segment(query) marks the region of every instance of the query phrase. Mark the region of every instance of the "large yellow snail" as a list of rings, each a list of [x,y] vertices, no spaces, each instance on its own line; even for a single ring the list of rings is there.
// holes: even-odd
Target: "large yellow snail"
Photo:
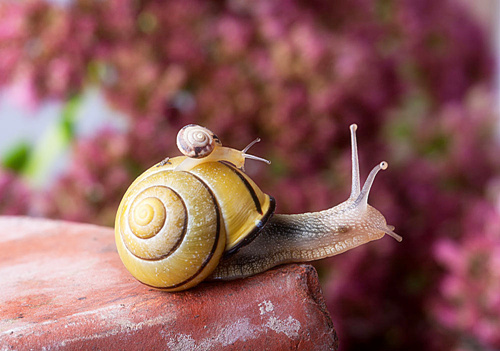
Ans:
[[[387,234],[401,242],[401,237],[393,232],[393,227],[388,225],[382,214],[367,203],[368,195],[376,174],[387,167],[387,162],[382,162],[372,170],[362,189],[360,185],[356,138],[356,125],[351,125],[352,167],[352,185],[350,197],[344,202],[330,209],[318,212],[291,215],[273,214],[275,206],[274,199],[263,193],[243,171],[245,159],[249,158],[269,162],[246,153],[257,140],[242,151],[223,147],[218,137],[206,128],[189,124],[178,133],[177,146],[186,156],[168,158],[149,169],[136,179],[123,197],[116,216],[115,231],[116,244],[122,261],[133,276],[144,284],[168,291],[176,291],[191,288],[207,278],[228,280],[250,276],[284,263],[311,261],[335,255],[382,237]]]

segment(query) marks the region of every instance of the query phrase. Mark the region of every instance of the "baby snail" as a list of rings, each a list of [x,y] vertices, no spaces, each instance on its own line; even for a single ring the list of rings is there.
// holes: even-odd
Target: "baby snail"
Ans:
[[[275,202],[271,196],[264,194],[243,171],[245,159],[255,159],[269,163],[269,161],[247,154],[248,150],[258,139],[241,151],[223,146],[218,137],[208,129],[197,125],[189,125],[182,128],[177,137],[177,144],[184,156],[168,158],[147,170],[135,180],[126,192],[118,209],[115,225],[115,240],[121,260],[133,276],[141,282],[152,287],[168,291],[176,291],[188,289],[207,279],[231,280],[250,276],[284,263],[312,261],[339,254],[373,240],[377,240],[387,234],[401,242],[401,237],[393,232],[394,227],[387,224],[383,215],[367,203],[368,195],[376,174],[389,166],[383,161],[371,171],[364,185],[360,187],[356,134],[357,125],[352,124],[350,128],[352,153],[352,181],[351,194],[346,201],[332,208],[318,212],[288,215],[274,214]]]

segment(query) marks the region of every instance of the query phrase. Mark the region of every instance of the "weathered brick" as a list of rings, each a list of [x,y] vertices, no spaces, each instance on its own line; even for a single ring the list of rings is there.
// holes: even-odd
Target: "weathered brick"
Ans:
[[[337,348],[337,341],[330,317],[326,309],[314,268],[308,265],[287,265],[250,278],[228,282],[203,283],[194,289],[178,293],[167,293],[151,289],[136,281],[124,268],[115,249],[113,230],[109,228],[58,221],[15,217],[0,217],[0,350],[58,350],[62,349],[75,350],[109,349],[114,350],[284,350],[288,349],[309,350],[329,350]]]

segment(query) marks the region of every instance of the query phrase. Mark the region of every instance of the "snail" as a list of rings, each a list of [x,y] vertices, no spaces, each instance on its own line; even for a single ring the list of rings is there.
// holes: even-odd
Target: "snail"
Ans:
[[[241,151],[223,146],[218,137],[208,129],[195,125],[188,125],[181,129],[177,137],[177,144],[184,156],[168,158],[147,170],[134,181],[126,192],[118,208],[115,225],[115,239],[120,258],[131,274],[141,282],[152,287],[168,291],[176,291],[188,289],[205,280],[230,280],[254,275],[284,263],[312,261],[339,254],[368,242],[382,238],[386,234],[401,242],[401,237],[394,232],[394,227],[387,224],[383,215],[367,203],[369,191],[378,172],[387,168],[385,160],[372,169],[362,189],[360,183],[356,136],[357,125],[350,125],[352,156],[352,179],[351,194],[346,201],[329,209],[317,212],[300,214],[274,214],[275,204],[274,198],[264,193],[244,172],[245,159],[253,159],[269,163],[267,160],[248,154],[248,150],[258,139]]]

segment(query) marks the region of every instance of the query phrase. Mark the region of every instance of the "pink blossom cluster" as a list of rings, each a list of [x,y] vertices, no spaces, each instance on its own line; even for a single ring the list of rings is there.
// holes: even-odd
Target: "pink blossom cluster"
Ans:
[[[90,85],[97,85],[112,105],[129,116],[127,132],[106,130],[74,141],[72,165],[51,188],[29,192],[20,179],[4,170],[0,177],[25,190],[14,191],[0,185],[1,213],[27,213],[112,226],[119,199],[136,176],[165,157],[179,155],[175,147],[176,130],[188,123],[198,123],[213,129],[225,144],[240,149],[258,136],[264,141],[252,148],[252,153],[272,160],[272,166],[250,162],[246,170],[262,189],[276,198],[279,213],[320,210],[345,200],[350,188],[350,157],[348,124],[357,123],[362,175],[384,158],[391,166],[377,178],[370,200],[405,239],[401,245],[385,239],[317,264],[325,287],[324,291],[343,349],[453,350],[476,344],[488,348],[499,348],[497,320],[492,317],[500,308],[495,298],[499,237],[494,235],[498,216],[487,194],[500,169],[491,104],[492,51],[482,28],[459,2],[451,0],[369,0],[333,1],[325,0],[243,1],[75,0],[62,7],[39,0],[0,3],[0,86],[16,85],[21,100],[34,106],[45,98],[69,99]],[[468,269],[477,256],[485,257],[479,264],[487,273],[476,276]],[[470,225],[475,212],[490,227]]]
[[[437,261],[446,272],[438,287],[439,294],[430,300],[430,307],[439,323],[453,331],[462,338],[483,348],[500,346],[500,304],[500,241],[500,210],[483,201],[471,205],[471,209],[467,216],[466,231],[465,235],[459,241],[448,238],[443,238],[436,241],[433,249]]]
[[[0,169],[0,215],[21,215],[29,213],[30,203],[31,194],[28,188],[18,176],[12,172]]]
[[[340,335],[350,334],[349,346],[355,349],[365,347],[373,341],[375,336],[381,340],[383,346],[392,345],[396,348],[404,340],[413,340],[415,349],[446,350],[462,349],[463,340],[486,347],[498,347],[498,341],[491,338],[485,341],[483,333],[500,333],[499,325],[479,308],[485,295],[497,295],[497,283],[492,279],[487,279],[488,274],[500,274],[493,258],[500,243],[498,223],[499,214],[488,194],[497,182],[500,169],[497,155],[498,145],[494,143],[492,124],[493,118],[485,92],[472,91],[462,104],[448,103],[436,115],[422,123],[413,124],[414,115],[401,113],[395,129],[411,126],[411,135],[401,130],[401,140],[392,140],[396,147],[393,154],[397,170],[390,169],[381,176],[373,192],[374,204],[404,236],[403,244],[395,246],[390,240],[383,240],[372,246],[368,245],[340,257],[330,259],[335,269],[329,272],[325,294],[332,309],[333,319],[339,318]],[[463,259],[463,266],[478,252],[475,247],[479,242],[488,244],[482,247],[489,252],[484,258],[487,270],[479,274],[483,280],[479,287],[472,274],[462,275],[461,266],[456,265]],[[455,298],[442,286],[448,281],[459,282],[460,297],[468,296],[468,305],[454,303]],[[464,313],[470,313],[469,323],[477,326],[473,329],[467,329],[458,316]],[[499,306],[491,303],[493,314],[500,315]],[[451,248],[455,248],[454,261],[449,260]]]
[[[12,82],[19,86],[16,96],[22,103],[35,107],[41,98],[66,98],[75,92],[81,89],[85,73],[85,66],[90,59],[88,45],[93,39],[92,20],[74,22],[61,8],[42,1],[28,1],[23,3],[13,2],[4,2],[0,3],[0,74],[0,84]]]

